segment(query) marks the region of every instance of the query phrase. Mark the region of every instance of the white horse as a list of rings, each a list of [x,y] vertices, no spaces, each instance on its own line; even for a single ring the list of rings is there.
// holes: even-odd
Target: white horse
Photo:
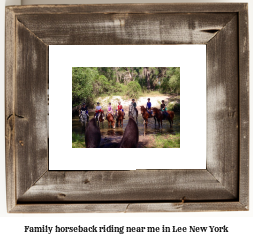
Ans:
[[[81,113],[79,115],[80,121],[82,124],[82,126],[85,126],[85,123],[88,122],[89,118],[89,117],[86,113],[85,111],[81,111]]]
[[[138,123],[137,116],[138,118],[138,113],[137,112],[132,104],[130,104],[129,107],[129,117],[131,117],[136,120],[136,123]]]

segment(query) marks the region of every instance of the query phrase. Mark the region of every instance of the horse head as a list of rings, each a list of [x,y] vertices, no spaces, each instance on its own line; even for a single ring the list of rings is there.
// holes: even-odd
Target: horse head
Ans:
[[[117,118],[122,117],[123,117],[123,112],[120,110],[118,110],[118,113],[117,116],[118,114]]]
[[[102,122],[104,121],[104,112],[100,112],[99,117],[99,121]]]
[[[99,146],[101,139],[101,134],[96,122],[96,119],[94,118],[92,119],[91,119],[87,126],[85,133],[85,138],[86,148],[95,148],[99,147]]]
[[[154,116],[158,116],[156,115],[160,112],[159,111],[157,108],[153,108],[152,110],[152,114],[153,118]]]
[[[141,114],[145,113],[146,110],[144,106],[141,106]]]
[[[120,143],[109,143],[102,146],[100,147],[103,148],[137,148],[139,139],[139,133],[137,125],[135,121],[131,118],[129,118],[129,120],[123,135],[123,137]],[[86,127],[85,139],[86,147],[89,148],[99,148],[99,146],[101,139],[101,134],[99,129],[94,118],[88,123],[87,129]]]
[[[113,117],[113,114],[112,113],[108,113],[107,118],[108,122],[111,122],[112,127],[115,128],[115,121]]]

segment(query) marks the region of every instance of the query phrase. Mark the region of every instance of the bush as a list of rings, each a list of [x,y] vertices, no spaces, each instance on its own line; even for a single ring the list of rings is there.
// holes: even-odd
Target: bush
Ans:
[[[178,112],[180,111],[180,105],[181,104],[177,103],[174,105],[173,111]]]
[[[126,92],[126,95],[130,98],[135,98],[137,99],[140,95],[141,91],[141,87],[139,83],[135,81],[133,81],[127,84]]]

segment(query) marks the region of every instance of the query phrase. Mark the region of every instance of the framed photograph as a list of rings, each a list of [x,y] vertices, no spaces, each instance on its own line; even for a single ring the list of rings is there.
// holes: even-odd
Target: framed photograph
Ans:
[[[5,95],[7,210],[13,213],[133,212],[244,211],[249,210],[249,55],[248,28],[248,5],[240,3],[203,3],[197,4],[147,4],[14,6],[6,7],[6,91]],[[169,120],[162,121],[163,128],[153,126],[155,115]],[[84,111],[84,118],[91,117],[83,132],[81,116]],[[113,118],[106,117],[111,109],[118,112]],[[107,125],[110,120],[118,122],[120,127],[114,128],[114,124]],[[97,126],[100,117],[108,120]],[[135,108],[139,118],[134,116],[131,106]],[[155,90],[161,92],[156,99]],[[174,112],[175,120],[171,115],[169,111]],[[121,126],[121,113],[124,118]],[[120,94],[121,98],[114,98]],[[149,108],[150,102],[154,105]]]

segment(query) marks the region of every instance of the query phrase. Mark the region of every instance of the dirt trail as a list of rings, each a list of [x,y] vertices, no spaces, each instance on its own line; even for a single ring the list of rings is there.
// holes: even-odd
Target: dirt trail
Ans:
[[[124,99],[122,96],[113,96],[111,97],[98,98],[98,100],[103,108],[107,108],[108,103],[111,102],[114,109],[115,108],[116,108],[120,100],[121,104],[125,110],[127,110],[131,102],[131,99],[125,100]],[[152,107],[160,107],[161,101],[164,100],[165,102],[165,104],[172,103],[179,103],[180,99],[179,100],[180,96],[172,95],[160,95],[156,96],[149,96],[150,100],[152,104]],[[140,107],[141,106],[146,106],[148,97],[140,97],[140,98],[136,100],[138,110]]]

